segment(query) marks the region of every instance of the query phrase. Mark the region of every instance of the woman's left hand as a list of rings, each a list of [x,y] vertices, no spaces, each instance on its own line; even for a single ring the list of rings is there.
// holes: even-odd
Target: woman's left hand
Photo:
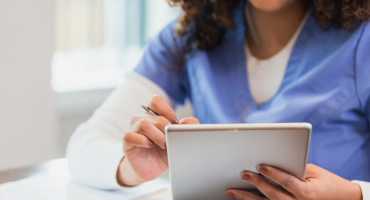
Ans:
[[[257,174],[252,172],[246,172],[242,174],[242,179],[258,188],[269,200],[291,200],[295,199],[304,200],[308,199],[323,200],[339,200],[343,199],[360,200],[362,199],[362,194],[360,186],[336,175],[324,169],[312,164],[308,164],[306,171],[306,178],[304,182],[291,175],[269,166],[261,166],[258,170],[261,174]],[[258,200],[265,199],[246,191],[240,190],[229,189],[226,194],[230,197],[238,199]],[[277,187],[263,177],[265,177],[269,179],[283,188]]]

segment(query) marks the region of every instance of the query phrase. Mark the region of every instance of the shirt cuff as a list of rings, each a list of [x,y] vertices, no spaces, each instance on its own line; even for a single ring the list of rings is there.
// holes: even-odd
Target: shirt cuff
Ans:
[[[361,188],[362,192],[363,200],[370,200],[370,182],[368,182],[355,180],[351,182],[358,184]]]
[[[118,184],[117,179],[117,171],[120,163],[123,157],[122,144],[118,141],[107,139],[101,137],[96,133],[90,132],[89,135],[92,139],[90,140],[96,140],[93,145],[86,145],[85,147],[81,145],[83,148],[74,151],[75,154],[70,153],[69,155],[67,152],[67,157],[69,162],[69,166],[71,177],[76,181],[84,184],[89,186],[104,189],[117,189],[123,187]],[[87,144],[91,143],[91,141],[83,141]]]

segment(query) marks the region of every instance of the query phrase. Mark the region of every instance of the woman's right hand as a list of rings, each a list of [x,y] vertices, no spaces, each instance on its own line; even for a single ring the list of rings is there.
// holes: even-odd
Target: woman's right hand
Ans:
[[[121,185],[130,186],[136,185],[156,178],[162,174],[168,167],[168,162],[166,146],[165,127],[170,124],[196,124],[200,122],[195,118],[185,118],[179,122],[174,111],[168,103],[164,99],[159,96],[153,96],[153,97],[148,107],[160,115],[158,116],[151,114],[136,115],[132,118],[130,131],[126,131],[123,141],[124,145],[123,149],[125,157],[121,162],[117,174],[117,180]]]

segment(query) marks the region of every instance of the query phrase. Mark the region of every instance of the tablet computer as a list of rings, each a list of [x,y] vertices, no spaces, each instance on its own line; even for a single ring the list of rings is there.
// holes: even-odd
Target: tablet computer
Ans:
[[[272,123],[270,124],[222,124],[170,125],[165,128],[166,136],[170,176],[173,199],[177,200],[186,199],[230,199],[226,195],[227,189],[231,189],[256,190],[256,188],[241,179],[241,174],[245,171],[252,171],[257,173],[258,166],[262,164],[273,166],[293,175],[304,181],[312,125],[308,123]]]

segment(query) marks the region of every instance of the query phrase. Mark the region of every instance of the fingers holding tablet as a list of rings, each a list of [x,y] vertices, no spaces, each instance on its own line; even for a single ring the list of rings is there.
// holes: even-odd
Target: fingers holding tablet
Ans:
[[[290,200],[296,199],[297,196],[302,196],[301,194],[304,189],[304,182],[295,177],[294,176],[270,166],[260,166],[258,169],[259,174],[252,172],[247,171],[242,174],[241,179],[253,185],[264,195],[269,199],[274,200],[278,200],[283,199]],[[230,197],[241,199],[263,199],[248,191],[229,189],[226,194]],[[272,184],[272,182],[278,184],[276,185]],[[282,186],[278,187],[277,185]]]
[[[227,193],[226,193],[228,197],[237,199],[241,199],[245,200],[243,199],[254,200],[264,200],[268,198],[263,198],[255,194],[249,192],[238,190],[228,190]]]
[[[303,182],[297,178],[287,173],[272,167],[268,166],[260,166],[258,170],[262,175],[277,184],[284,188],[287,191],[293,194],[294,195],[298,196],[300,192],[298,191],[302,191],[304,187],[304,182]]]
[[[245,172],[241,178],[245,181],[253,185],[262,193],[269,199],[274,200],[292,200],[294,199],[292,195],[280,188],[273,184],[262,175],[251,172]],[[244,190],[239,192],[244,193]]]

